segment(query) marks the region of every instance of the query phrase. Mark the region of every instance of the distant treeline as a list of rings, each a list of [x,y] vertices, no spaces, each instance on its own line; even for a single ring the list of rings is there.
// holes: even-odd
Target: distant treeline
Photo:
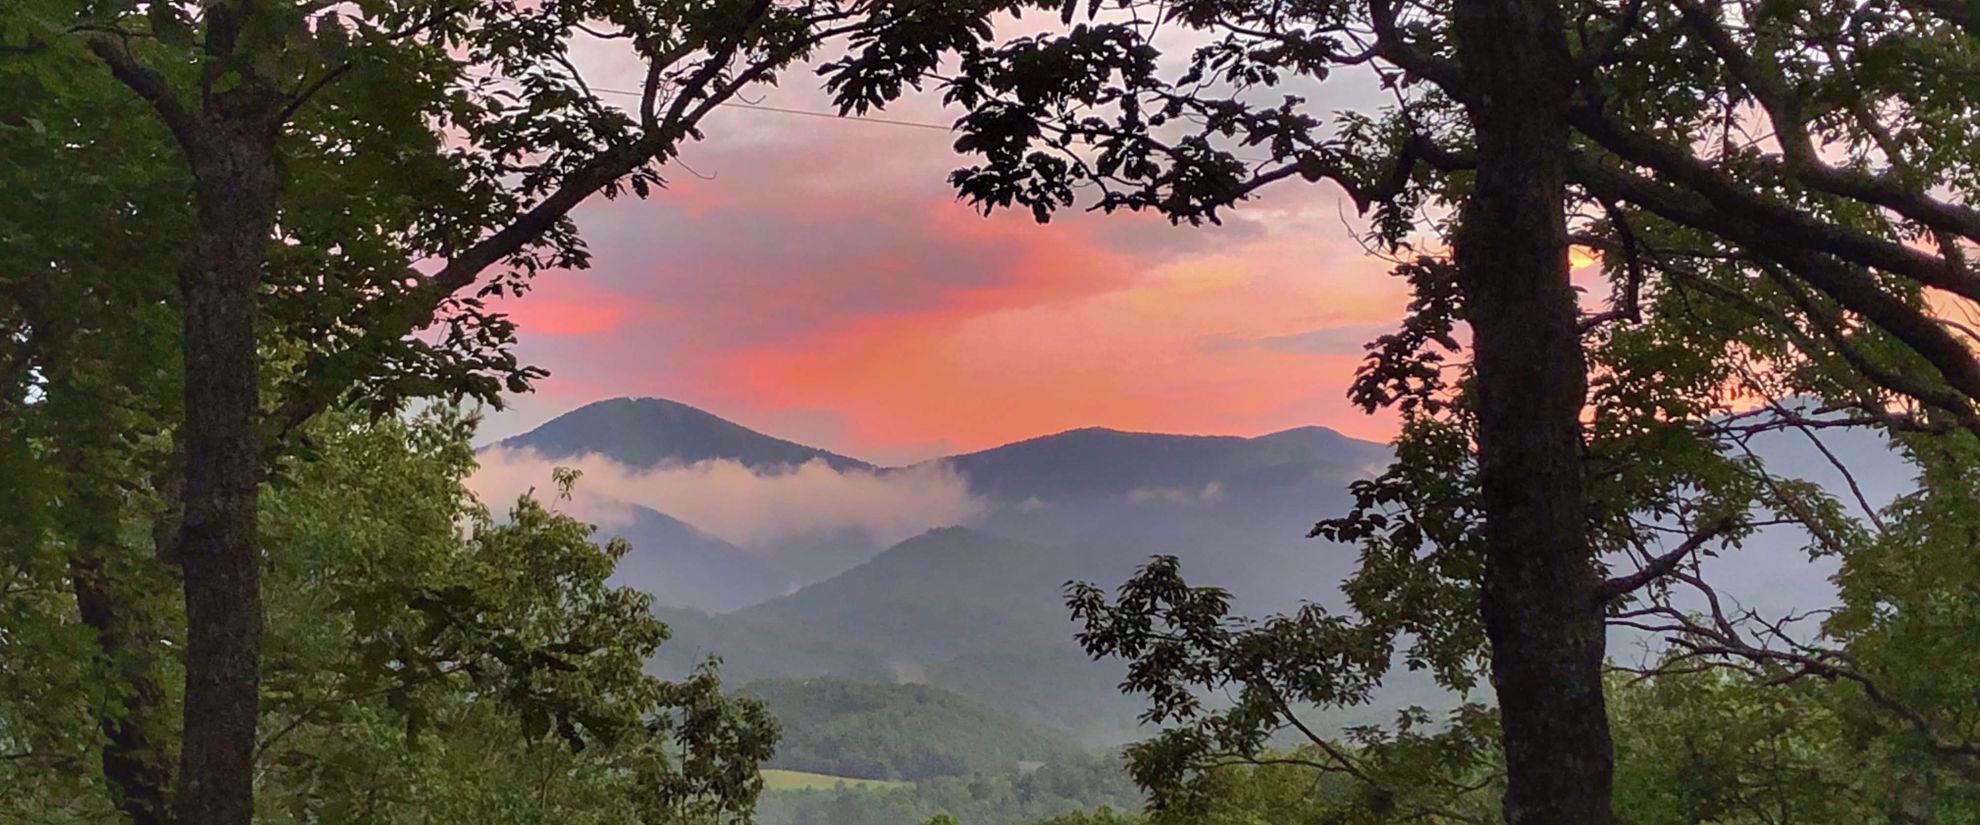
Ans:
[[[824,677],[810,680],[769,680],[749,684],[743,691],[763,699],[782,724],[783,735],[774,758],[765,766],[864,779],[921,781],[935,778],[1004,773],[1028,766],[1078,760],[1085,755],[1069,735],[1037,727],[952,692],[924,685],[863,684]]]

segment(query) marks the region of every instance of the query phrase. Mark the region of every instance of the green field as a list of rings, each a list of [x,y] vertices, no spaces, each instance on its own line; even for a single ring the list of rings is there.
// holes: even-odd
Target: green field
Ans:
[[[842,784],[852,788],[907,788],[913,783],[841,777],[826,774],[780,769],[765,769],[760,772],[765,781],[765,789],[771,791],[812,790],[830,790]]]

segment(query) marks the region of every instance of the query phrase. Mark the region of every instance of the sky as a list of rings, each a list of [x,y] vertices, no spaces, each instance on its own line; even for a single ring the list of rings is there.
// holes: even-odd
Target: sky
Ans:
[[[1408,298],[1403,283],[1356,244],[1352,203],[1333,185],[1282,181],[1214,226],[1176,227],[1153,215],[1066,213],[1041,226],[1026,213],[980,214],[954,197],[945,176],[962,163],[943,129],[800,116],[730,106],[708,118],[705,137],[665,170],[671,184],[648,199],[593,200],[575,214],[594,255],[590,270],[543,273],[527,295],[504,305],[520,326],[518,355],[551,375],[486,422],[483,441],[518,433],[583,403],[618,396],[659,396],[694,405],[758,430],[885,464],[899,464],[1085,426],[1161,432],[1255,435],[1314,423],[1373,440],[1391,436],[1396,421],[1352,408],[1344,395],[1367,342],[1393,326]],[[763,105],[822,111],[830,109],[810,75],[798,72],[757,100]],[[906,101],[885,117],[943,127],[955,118],[927,97]],[[631,67],[602,56],[585,70],[594,88],[635,88]],[[1346,81],[1320,90],[1313,105],[1324,110],[1364,104],[1371,90]]]

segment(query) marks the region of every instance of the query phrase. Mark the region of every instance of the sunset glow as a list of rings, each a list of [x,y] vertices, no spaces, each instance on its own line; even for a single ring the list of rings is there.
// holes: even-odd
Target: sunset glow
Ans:
[[[1175,227],[1152,215],[1064,213],[1043,226],[1020,212],[984,216],[956,199],[943,178],[959,163],[942,132],[746,111],[723,111],[710,136],[670,170],[671,186],[648,200],[599,201],[581,210],[578,218],[595,254],[593,270],[544,274],[528,295],[507,305],[521,328],[521,356],[553,374],[490,423],[489,435],[511,434],[592,399],[651,394],[692,403],[757,428],[882,462],[904,462],[1084,426],[1170,432],[1252,434],[1317,423],[1370,439],[1390,436],[1394,420],[1352,409],[1344,394],[1368,342],[1394,325],[1406,300],[1404,285],[1354,241],[1352,208],[1336,188],[1289,183],[1230,215],[1223,226]],[[905,114],[941,123],[939,110]]]

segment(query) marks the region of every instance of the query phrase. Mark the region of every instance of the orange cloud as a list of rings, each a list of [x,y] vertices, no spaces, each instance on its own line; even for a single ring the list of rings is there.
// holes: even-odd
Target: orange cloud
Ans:
[[[948,441],[965,450],[1090,424],[1138,430],[1220,433],[1257,433],[1318,422],[1372,438],[1389,435],[1394,423],[1349,409],[1342,395],[1361,359],[1359,350],[1324,352],[1216,344],[1342,326],[1360,332],[1394,322],[1405,296],[1380,263],[1300,238],[1187,257],[1157,268],[1113,289],[1046,300],[962,304],[941,312],[868,320],[798,347],[772,346],[740,350],[712,364],[710,378],[727,386],[734,402],[747,406],[817,406],[838,410],[848,422],[848,449],[883,449],[890,444]]]

